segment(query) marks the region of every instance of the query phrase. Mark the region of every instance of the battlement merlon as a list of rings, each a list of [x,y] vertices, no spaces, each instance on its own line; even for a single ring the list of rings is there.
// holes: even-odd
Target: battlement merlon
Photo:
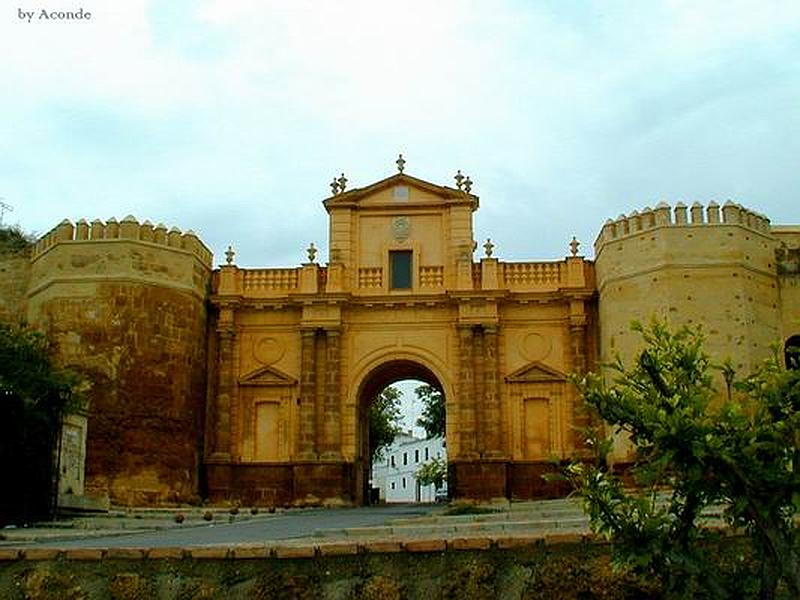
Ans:
[[[137,241],[164,246],[188,252],[197,257],[203,265],[211,269],[213,256],[209,248],[190,230],[183,232],[174,227],[168,230],[164,224],[154,225],[146,220],[140,224],[131,214],[119,222],[113,216],[105,223],[98,219],[89,223],[84,219],[79,220],[74,226],[67,218],[41,237],[36,243],[31,254],[31,260],[35,261],[56,244],[68,242],[104,242],[120,240]]]
[[[174,227],[168,230],[163,224],[154,226],[148,221],[140,223],[131,215],[119,222],[112,218],[105,223],[96,219],[91,224],[82,219],[74,225],[68,220],[63,221],[37,241],[31,254],[31,279],[27,297],[32,298],[55,285],[95,285],[107,283],[129,284],[146,284],[186,291],[203,300],[207,296],[212,268],[212,253],[192,231],[182,232]]]
[[[756,232],[769,235],[771,230],[770,221],[767,217],[750,210],[738,204],[728,201],[722,206],[712,201],[705,207],[697,201],[689,207],[680,201],[673,207],[662,201],[654,208],[646,207],[640,212],[635,210],[627,216],[621,214],[616,220],[608,219],[602,228],[594,244],[595,256],[599,256],[603,246],[609,242],[629,238],[646,231],[664,227],[711,227],[723,225],[736,225]]]

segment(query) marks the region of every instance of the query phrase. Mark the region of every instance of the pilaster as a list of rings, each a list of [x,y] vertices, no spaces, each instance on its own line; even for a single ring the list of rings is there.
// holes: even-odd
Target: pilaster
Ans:
[[[466,459],[477,459],[476,421],[473,363],[473,327],[469,325],[458,325],[459,351],[459,380],[456,386],[460,408],[459,412],[460,438],[460,457]]]
[[[499,354],[498,329],[494,326],[485,326],[484,331],[484,350],[485,360],[484,391],[483,396],[485,408],[483,412],[482,425],[484,429],[484,456],[490,458],[496,458],[504,455],[500,426],[501,422],[500,397]]]
[[[316,434],[315,402],[316,398],[316,329],[308,328],[301,330],[301,365],[300,388],[300,398],[297,441],[297,457],[302,460],[311,460],[316,458],[315,440]]]
[[[328,460],[341,460],[341,404],[340,400],[341,386],[341,334],[339,329],[325,329],[326,345],[325,378],[321,439],[319,446],[320,458]]]
[[[570,335],[572,366],[573,372],[582,376],[587,370],[587,350],[586,346],[587,328],[587,317],[584,311],[584,302],[579,300],[573,300],[571,304],[569,329]],[[588,416],[580,413],[576,408],[577,390],[571,385],[566,394],[567,403],[566,410],[568,420],[567,445],[571,450],[578,446],[577,442],[576,428],[588,425]]]
[[[222,325],[217,331],[219,342],[219,356],[218,385],[215,405],[216,419],[214,451],[210,458],[217,460],[230,460],[231,452],[231,400],[233,392],[234,380],[234,352],[235,334],[232,324],[228,325]]]
[[[472,358],[474,385],[475,426],[476,442],[476,450],[479,456],[483,456],[486,450],[486,419],[485,372],[486,368],[485,361],[486,357],[484,351],[484,333],[482,327],[474,327],[472,331]]]

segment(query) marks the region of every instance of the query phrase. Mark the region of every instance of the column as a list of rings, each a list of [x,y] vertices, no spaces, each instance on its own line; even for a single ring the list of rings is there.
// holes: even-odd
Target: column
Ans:
[[[316,386],[316,331],[312,329],[301,329],[301,365],[300,388],[300,398],[297,439],[297,457],[302,460],[311,460],[316,458],[315,440],[316,434],[315,412]]]
[[[473,330],[471,325],[458,325],[459,345],[459,379],[457,387],[457,400],[459,407],[460,443],[460,450],[461,458],[469,459],[477,457],[476,422],[474,394],[473,361]]]
[[[326,349],[323,423],[322,442],[320,449],[321,458],[332,460],[337,460],[341,459],[341,370],[340,366],[341,344],[341,335],[339,330],[334,328],[325,330],[326,342]]]

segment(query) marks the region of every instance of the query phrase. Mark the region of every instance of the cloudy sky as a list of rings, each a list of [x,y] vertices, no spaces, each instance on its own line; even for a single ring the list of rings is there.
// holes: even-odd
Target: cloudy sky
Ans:
[[[242,266],[292,266],[300,263],[310,240],[326,250],[327,220],[322,204],[332,177],[344,172],[354,188],[393,174],[398,152],[405,154],[408,174],[449,186],[457,168],[470,175],[482,205],[475,218],[476,239],[493,238],[501,261],[563,257],[572,234],[579,236],[587,255],[604,219],[659,202],[733,200],[768,215],[774,223],[800,223],[800,1],[782,1],[484,1],[126,0],[3,0],[0,15],[0,194],[14,210],[4,220],[43,234],[62,219],[136,217],[196,231],[220,259],[231,242]],[[42,20],[40,12],[80,8],[92,13],[89,21]],[[22,10],[36,13],[31,22],[19,17]]]

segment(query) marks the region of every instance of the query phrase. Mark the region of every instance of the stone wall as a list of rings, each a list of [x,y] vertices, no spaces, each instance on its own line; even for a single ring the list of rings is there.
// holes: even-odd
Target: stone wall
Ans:
[[[30,276],[30,259],[27,253],[8,255],[0,255],[0,321],[17,322],[25,320],[27,307],[27,292]]]
[[[776,253],[776,257],[778,269],[782,319],[782,342],[795,335],[800,335],[800,226],[777,226],[772,229],[779,243]]]
[[[599,313],[601,361],[608,362],[617,353],[629,360],[640,345],[639,335],[629,329],[634,318],[646,323],[655,315],[673,325],[701,325],[707,337],[707,348],[716,361],[733,358],[738,369],[747,372],[770,353],[770,345],[780,338],[780,303],[775,262],[776,239],[771,233],[767,219],[732,203],[720,207],[712,202],[706,209],[695,203],[690,210],[680,204],[673,209],[662,202],[653,210],[648,209],[606,224],[595,244]]]
[[[206,317],[205,299],[210,278],[210,257],[195,236],[174,231],[161,239],[151,237],[153,227],[127,219],[118,225],[73,226],[65,221],[36,245],[32,261],[29,320],[52,337],[58,348],[61,362],[85,373],[92,386],[89,396],[85,491],[90,496],[108,496],[115,503],[140,505],[192,501],[199,495],[206,385]]]
[[[447,540],[442,539],[342,541],[314,544],[281,543],[185,548],[67,548],[0,549],[0,595],[10,598],[177,598],[310,598],[330,600],[349,598],[415,599],[534,598],[610,598],[661,597],[656,581],[640,579],[612,568],[608,544],[572,533],[551,533],[516,537],[506,536],[492,539],[485,535]],[[723,540],[724,547],[731,547],[734,542]]]
[[[629,327],[634,319],[646,324],[655,316],[673,327],[684,325],[700,326],[706,338],[705,348],[716,365],[730,357],[739,374],[747,374],[771,353],[771,346],[780,339],[782,326],[781,301],[775,254],[778,242],[766,218],[731,202],[721,207],[712,201],[706,208],[696,203],[690,208],[680,203],[673,208],[664,203],[606,223],[595,244],[598,299],[600,361],[610,363],[617,354],[628,365],[642,345],[641,336]],[[625,460],[632,448],[618,437],[615,453],[617,459]],[[721,374],[717,374],[717,389],[725,389]]]

